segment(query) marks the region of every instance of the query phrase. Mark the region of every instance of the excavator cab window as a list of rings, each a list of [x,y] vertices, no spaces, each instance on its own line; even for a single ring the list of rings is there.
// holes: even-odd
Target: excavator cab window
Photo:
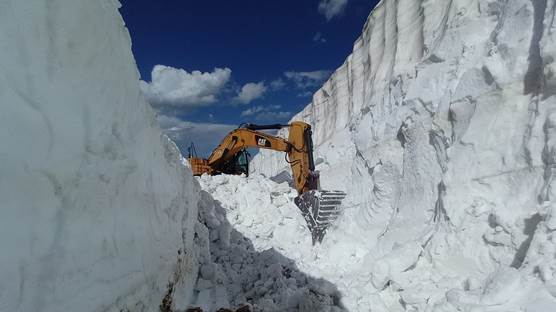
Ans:
[[[249,158],[250,154],[246,150],[242,150],[242,151],[238,153],[236,160],[236,165],[239,171],[247,175],[249,174]]]
[[[218,168],[218,171],[225,174],[231,174],[238,175],[242,174],[249,175],[249,159],[250,155],[247,150],[241,150],[240,152],[236,153],[234,157],[228,161]]]

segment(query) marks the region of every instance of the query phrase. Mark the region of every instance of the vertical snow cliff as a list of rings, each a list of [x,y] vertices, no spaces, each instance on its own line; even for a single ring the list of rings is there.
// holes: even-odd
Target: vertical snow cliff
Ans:
[[[316,149],[316,159],[323,189],[342,189],[349,193],[343,217],[325,240],[327,257],[335,256],[347,266],[328,278],[339,283],[350,298],[348,307],[360,312],[372,306],[379,310],[452,311],[478,308],[504,311],[521,308],[533,311],[547,311],[556,308],[556,183],[556,25],[555,20],[556,0],[383,0],[371,13],[359,39],[355,42],[353,52],[314,96],[312,102],[294,118],[311,122]],[[262,151],[254,162],[255,171],[273,177],[287,166],[281,155]],[[344,277],[357,271],[358,280],[369,279],[369,284],[359,283],[357,293]]]
[[[0,311],[155,311],[163,301],[182,308],[188,299],[197,273],[197,261],[193,246],[193,229],[197,214],[198,183],[194,182],[177,149],[156,127],[153,114],[139,93],[138,74],[131,52],[129,35],[118,12],[119,2],[115,0],[88,1],[84,0],[7,0],[0,3],[0,244]]]

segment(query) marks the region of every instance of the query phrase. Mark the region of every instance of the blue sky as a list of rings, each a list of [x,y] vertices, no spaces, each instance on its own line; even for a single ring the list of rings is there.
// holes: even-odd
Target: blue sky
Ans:
[[[186,130],[195,128],[197,139],[204,128],[215,137],[220,137],[232,127],[244,122],[266,123],[285,122],[310,102],[312,95],[333,70],[340,66],[351,51],[355,40],[359,35],[369,13],[378,1],[360,0],[289,0],[275,1],[253,0],[200,0],[196,1],[180,0],[122,0],[121,13],[131,34],[133,50],[142,79],[142,88],[149,101],[161,115],[160,121],[163,129],[174,129],[171,133],[183,152],[187,141],[191,141]],[[214,139],[207,138],[199,143],[202,155],[215,146]],[[175,138],[179,134],[181,140]]]

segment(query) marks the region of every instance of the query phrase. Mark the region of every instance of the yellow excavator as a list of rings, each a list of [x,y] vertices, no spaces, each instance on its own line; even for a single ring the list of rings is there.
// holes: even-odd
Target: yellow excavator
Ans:
[[[296,121],[286,125],[277,124],[269,125],[244,124],[229,133],[207,159],[200,158],[195,155],[194,148],[190,148],[188,159],[191,165],[193,174],[199,176],[203,174],[215,175],[220,174],[249,175],[249,156],[247,148],[260,148],[273,150],[286,153],[286,160],[291,166],[293,182],[298,194],[294,201],[299,208],[305,220],[312,235],[313,243],[321,242],[329,226],[340,214],[341,201],[345,198],[346,193],[339,191],[324,191],[319,189],[319,174],[315,170],[313,155],[312,136],[311,126],[304,122]],[[270,130],[279,129],[289,127],[289,135],[287,140],[283,138],[271,135],[259,130]]]

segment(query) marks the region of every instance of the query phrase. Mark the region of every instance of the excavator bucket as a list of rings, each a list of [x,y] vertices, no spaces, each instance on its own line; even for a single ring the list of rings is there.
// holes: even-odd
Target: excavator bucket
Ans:
[[[329,226],[337,219],[341,212],[341,202],[346,197],[346,193],[339,191],[327,191],[311,190],[295,198],[295,202],[306,221],[312,236],[313,245],[318,242],[321,242]]]

